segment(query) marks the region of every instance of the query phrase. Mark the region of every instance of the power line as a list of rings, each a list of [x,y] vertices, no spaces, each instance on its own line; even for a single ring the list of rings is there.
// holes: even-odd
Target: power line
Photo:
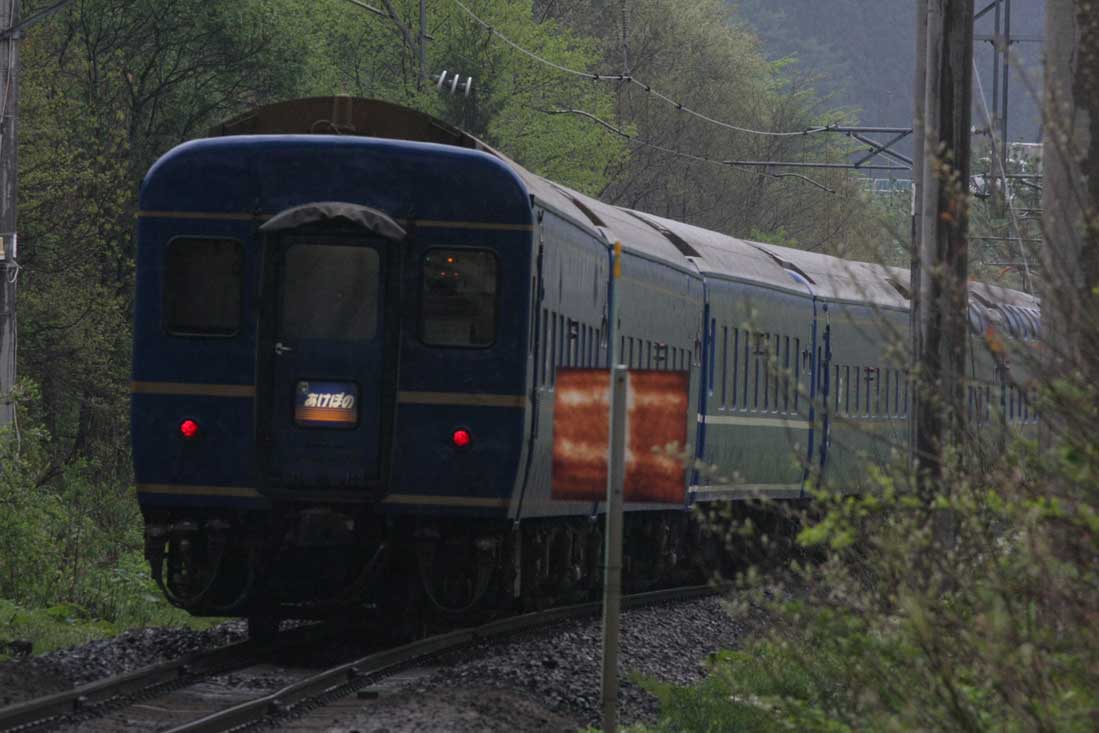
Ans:
[[[1029,293],[1031,289],[1031,275],[1018,223],[1018,218],[1014,204],[1008,190],[1008,177],[1006,167],[1002,156],[997,155],[997,134],[988,107],[979,69],[974,59],[973,64],[974,77],[979,93],[982,111],[989,127],[990,139],[992,146],[992,156],[996,161],[1002,177],[1004,198],[1007,205],[1011,223],[1015,231],[1019,244],[1020,255],[1022,260],[1024,275],[1024,290]],[[1006,139],[998,142],[1002,149],[1006,151]]]
[[[836,191],[817,181],[805,175],[794,173],[777,173],[766,170],[754,171],[747,168],[734,161],[722,160],[701,155],[679,151],[660,144],[651,142],[631,134],[587,111],[574,109],[545,109],[539,110],[547,114],[569,114],[584,117],[598,124],[613,133],[632,143],[657,150],[669,154],[698,162],[702,162],[719,165],[737,170],[744,173],[750,173],[761,174],[775,179],[790,178],[801,180],[834,195]]]
[[[595,81],[626,82],[637,86],[647,93],[674,107],[679,111],[720,127],[741,133],[774,137],[791,137],[804,136],[827,131],[832,127],[827,125],[813,127],[800,130],[783,132],[758,130],[739,126],[716,119],[691,108],[676,100],[661,93],[628,73],[616,74],[600,74],[571,68],[545,58],[525,48],[503,35],[489,23],[478,16],[460,0],[452,1],[473,20],[513,49],[538,62],[564,73]]]

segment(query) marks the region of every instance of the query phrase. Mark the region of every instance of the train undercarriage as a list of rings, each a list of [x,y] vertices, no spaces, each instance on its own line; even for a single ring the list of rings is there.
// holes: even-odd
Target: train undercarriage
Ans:
[[[367,505],[276,505],[268,512],[221,512],[147,511],[145,552],[154,578],[171,603],[198,616],[248,616],[253,637],[271,636],[281,619],[373,615],[386,622],[396,637],[413,638],[433,630],[472,624],[511,613],[597,599],[602,584],[603,516],[530,519],[521,522],[374,514]],[[734,573],[736,564],[723,530],[705,529],[694,513],[674,510],[628,513],[624,524],[623,591],[636,592],[706,580],[715,572]],[[756,523],[773,521],[761,516]]]

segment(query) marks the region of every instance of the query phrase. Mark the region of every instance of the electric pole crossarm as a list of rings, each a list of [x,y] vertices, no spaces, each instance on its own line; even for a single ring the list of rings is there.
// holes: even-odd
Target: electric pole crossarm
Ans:
[[[872,148],[865,156],[854,163],[854,167],[858,168],[864,163],[880,155],[893,159],[910,167],[913,163],[912,159],[894,151],[890,148],[910,135],[911,130],[907,130],[898,134],[887,142],[881,143],[858,133],[850,133],[854,139],[872,146]]]

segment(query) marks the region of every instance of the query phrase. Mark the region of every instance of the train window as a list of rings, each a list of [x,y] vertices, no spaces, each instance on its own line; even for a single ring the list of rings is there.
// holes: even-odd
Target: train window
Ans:
[[[649,339],[646,343],[646,369],[653,369],[653,342]]]
[[[558,314],[558,349],[557,353],[558,359],[557,366],[568,365],[567,354],[568,342],[567,323],[564,314]]]
[[[833,365],[832,383],[830,388],[834,396],[833,399],[833,410],[838,414],[840,407],[840,365]]]
[[[852,369],[853,384],[852,385],[854,396],[854,409],[853,416],[857,417],[861,415],[860,409],[861,401],[862,384],[860,380],[861,374],[860,368],[856,364]]]
[[[291,338],[327,339],[341,341],[373,338],[377,330],[378,312],[378,281],[380,269],[380,258],[376,249],[358,246],[319,246],[313,243],[292,244],[285,252],[285,273],[284,292],[281,307],[281,334]]]
[[[432,248],[424,254],[420,320],[420,337],[426,345],[453,347],[488,347],[495,341],[497,316],[498,268],[495,253],[484,250]]]
[[[774,360],[771,371],[773,372],[773,411],[777,413],[780,409],[779,400],[780,373],[781,345],[781,337],[776,334],[774,337],[775,349]]]
[[[850,411],[850,366],[843,366],[843,392],[844,396],[843,400],[843,415],[849,415]]]
[[[727,384],[728,352],[728,326],[722,326],[722,362],[721,397],[721,404],[722,408],[727,407]]]
[[[893,370],[894,376],[894,414],[899,417],[902,414],[900,404],[900,383],[901,377],[900,370],[895,369]]]
[[[551,385],[555,382],[555,376],[557,364],[558,352],[558,315],[554,312],[550,312],[550,371],[548,380]]]
[[[882,403],[882,395],[881,372],[881,368],[874,368],[874,392],[875,396],[874,403],[874,410],[873,414],[877,417],[883,416]]]
[[[794,346],[794,353],[793,357],[795,382],[794,401],[794,412],[800,413],[801,374],[800,343],[800,339],[795,337]]]
[[[240,241],[226,239],[198,238],[175,238],[167,246],[164,287],[164,302],[165,324],[169,333],[177,335],[232,337],[238,332],[241,320],[243,250]]]
[[[770,383],[770,370],[769,343],[770,334],[765,334],[766,342],[758,344],[756,365],[757,373],[757,390],[759,385],[759,374],[762,370],[763,406],[763,410],[767,411],[769,407]]]
[[[628,356],[627,365],[631,368],[635,368],[634,355],[634,338],[630,336],[627,340],[627,352]]]
[[[744,356],[743,365],[742,396],[742,410],[749,410],[749,401],[748,396],[749,392],[751,348],[750,346],[751,336],[750,332],[746,330],[744,334],[744,347],[743,352]]]
[[[786,336],[784,338],[783,378],[783,413],[789,413],[790,374],[790,337]]]
[[[890,402],[889,398],[891,382],[890,381],[890,369],[886,368],[884,371],[883,408],[882,415],[886,417],[890,416]]]
[[[873,368],[869,367],[865,367],[864,372],[865,390],[863,410],[864,417],[872,417],[872,412],[871,397],[873,389]]]
[[[528,353],[533,354],[534,350],[536,327],[536,320],[538,311],[537,306],[537,278],[532,275],[531,289],[530,312],[530,321],[528,347]]]
[[[739,329],[733,328],[733,335],[732,366],[731,384],[732,384],[730,407],[735,409],[738,403],[737,394],[738,396],[739,353],[740,353],[739,346],[740,341],[739,336]]]
[[[549,336],[549,312],[547,308],[542,308],[542,318],[540,326],[542,343],[541,374],[541,384],[546,384],[548,376],[550,357],[548,348],[550,343]]]

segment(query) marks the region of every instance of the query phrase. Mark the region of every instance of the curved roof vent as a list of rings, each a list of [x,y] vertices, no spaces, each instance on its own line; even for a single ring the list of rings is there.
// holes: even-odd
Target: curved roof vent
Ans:
[[[888,276],[887,279],[888,283],[905,299],[911,301],[911,294],[909,288],[902,283],[899,279],[894,276]]]
[[[798,275],[812,285],[816,285],[816,281],[794,263],[779,256],[764,247],[753,245],[757,249],[767,255],[781,267]]]
[[[592,224],[598,227],[607,228],[606,223],[588,206],[581,201],[573,193],[568,190],[555,185],[554,188],[565,197],[590,220]]]
[[[622,210],[656,230],[672,243],[682,254],[688,257],[701,257],[701,254],[680,236],[671,230],[656,222],[651,221],[634,211],[627,209]]]

